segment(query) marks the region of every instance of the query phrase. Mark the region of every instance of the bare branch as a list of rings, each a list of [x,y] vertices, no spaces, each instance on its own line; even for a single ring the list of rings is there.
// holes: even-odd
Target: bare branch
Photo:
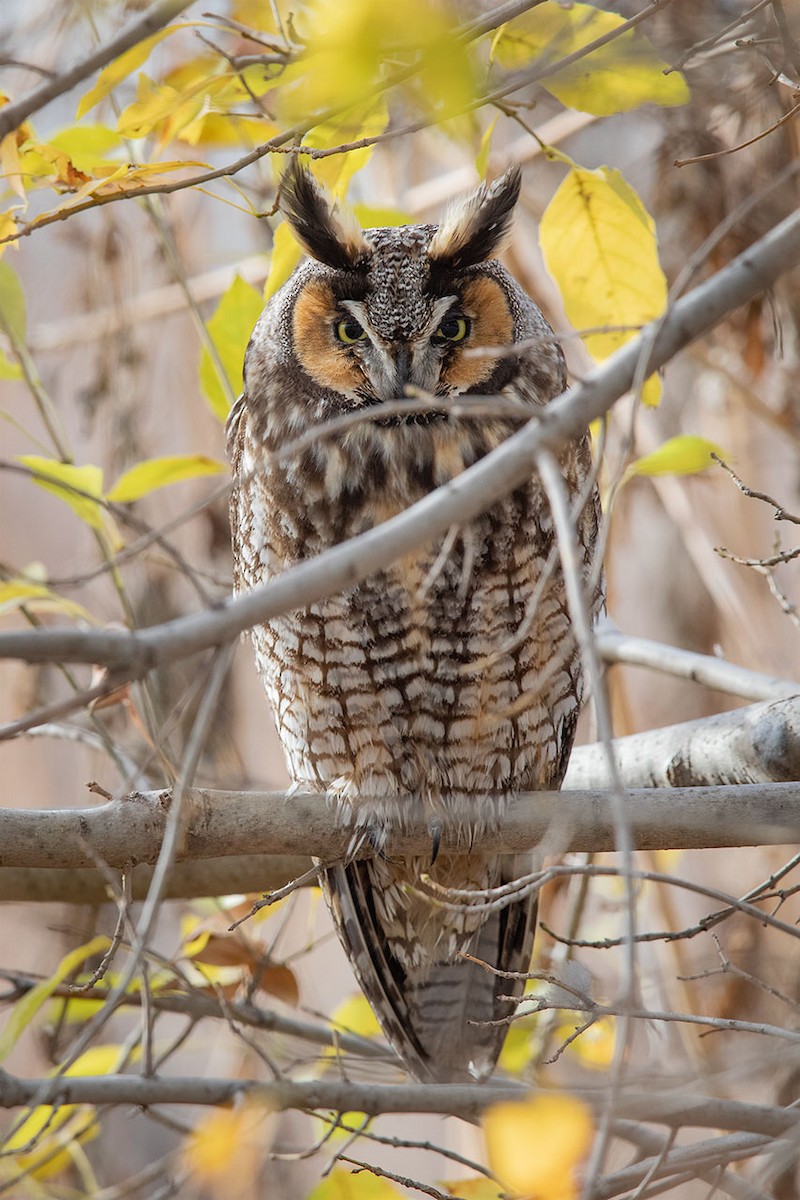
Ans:
[[[386,1113],[444,1113],[472,1119],[499,1101],[525,1098],[540,1090],[521,1083],[445,1084],[375,1084],[330,1080],[258,1082],[253,1080],[186,1077],[147,1077],[132,1075],[20,1079],[4,1072],[0,1073],[0,1106],[8,1108],[23,1107],[44,1091],[63,1104],[132,1104],[138,1106],[173,1104],[224,1105],[247,1095],[276,1110],[321,1108],[331,1111],[356,1111],[371,1115]],[[674,1126],[720,1129],[777,1137],[800,1128],[799,1110],[688,1095],[682,1087],[673,1091],[637,1093],[633,1088],[617,1104],[617,1117]],[[574,1092],[594,1108],[603,1104],[604,1088],[578,1089]]]
[[[589,422],[603,415],[632,384],[642,354],[646,354],[648,373],[668,362],[678,351],[706,333],[734,309],[758,295],[800,261],[800,213],[794,213],[725,268],[677,301],[667,314],[549,406],[538,417],[485,458],[401,514],[291,570],[270,583],[209,612],[199,613],[137,632],[54,630],[0,634],[0,658],[19,658],[29,662],[62,661],[100,663],[137,677],[151,669],[232,639],[250,626],[350,587],[420,545],[444,534],[451,524],[472,519],[530,477],[532,459],[543,448],[557,451],[569,440],[581,435]]]
[[[607,664],[625,664],[646,667],[658,672],[688,679],[705,686],[750,700],[770,700],[799,695],[800,683],[753,671],[723,659],[686,650],[648,639],[628,635],[615,628],[608,622],[597,633],[597,646],[601,657]]]
[[[614,743],[615,756],[622,779],[628,788],[671,787],[764,783],[800,779],[800,697],[758,705],[754,705],[699,720],[666,727],[618,739]],[[592,745],[578,748],[571,758],[565,783],[568,788],[604,786],[608,777],[601,748]]]
[[[262,847],[265,855],[318,855],[331,862],[345,856],[353,834],[347,813],[337,812],[324,795],[302,794],[215,792],[197,787],[185,790],[185,813],[176,848],[177,861],[225,858]],[[624,793],[625,813],[635,847],[655,850],[795,843],[800,833],[800,782],[713,787],[630,790]],[[101,857],[110,867],[122,869],[156,860],[170,814],[170,791],[137,793],[95,808],[58,810],[0,810],[0,842],[3,867],[85,868]],[[546,852],[613,850],[615,841],[609,794],[600,788],[556,793],[530,793],[500,799],[504,815],[501,826],[482,835],[481,846],[485,852],[517,854],[538,846]],[[402,825],[389,834],[385,852],[392,856],[424,856],[430,852],[429,815],[415,797],[398,798],[398,810],[404,813]],[[469,853],[470,845],[458,816],[443,825],[441,846],[448,853]]]

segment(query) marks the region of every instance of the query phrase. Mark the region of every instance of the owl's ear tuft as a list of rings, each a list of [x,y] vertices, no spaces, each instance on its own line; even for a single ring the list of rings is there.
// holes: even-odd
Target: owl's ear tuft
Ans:
[[[355,215],[330,195],[293,156],[281,180],[279,206],[306,253],[322,263],[338,270],[350,270],[360,265],[371,250]]]
[[[483,184],[467,197],[449,210],[430,243],[428,253],[431,260],[439,266],[458,271],[485,261],[500,250],[510,227],[521,184],[520,166],[514,165],[490,186]]]

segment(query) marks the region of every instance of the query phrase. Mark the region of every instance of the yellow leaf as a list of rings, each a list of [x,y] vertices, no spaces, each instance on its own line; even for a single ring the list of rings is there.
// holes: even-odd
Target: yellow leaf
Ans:
[[[303,257],[304,252],[294,235],[289,225],[284,221],[274,230],[272,253],[268,275],[264,285],[263,298],[265,302],[273,296],[287,280]]]
[[[0,325],[6,326],[13,337],[20,342],[24,342],[26,334],[26,307],[24,290],[17,274],[8,263],[0,263]]]
[[[511,1027],[502,1047],[498,1062],[499,1067],[510,1074],[518,1076],[529,1065],[536,1047],[535,1034],[526,1020],[515,1022]]]
[[[87,1105],[41,1105],[34,1108],[26,1119],[16,1128],[3,1147],[7,1151],[20,1151],[15,1156],[15,1168],[29,1172],[37,1179],[51,1179],[71,1163],[75,1139],[82,1141],[97,1135],[98,1130],[94,1117],[94,1107]],[[139,1050],[130,1054],[124,1045],[98,1045],[86,1051],[63,1073],[67,1076],[95,1076],[115,1073],[127,1058],[138,1058]]]
[[[491,149],[491,143],[493,134],[499,117],[495,117],[490,123],[482,134],[478,151],[475,160],[475,165],[480,179],[485,180],[488,167],[488,162]]]
[[[63,1105],[58,1108],[48,1105],[35,1107],[5,1143],[4,1150],[12,1153],[15,1171],[23,1172],[40,1181],[54,1178],[73,1163],[76,1145],[98,1136],[99,1127],[94,1117],[94,1107],[86,1105]]]
[[[263,1105],[256,1102],[246,1102],[235,1109],[217,1109],[202,1118],[184,1144],[182,1152],[183,1161],[196,1180],[218,1200],[234,1200],[237,1196],[249,1197],[255,1194],[255,1185],[265,1148],[264,1122],[272,1116]]]
[[[637,333],[639,327],[661,315],[667,302],[667,282],[660,264],[654,223],[637,195],[616,170],[604,167],[594,171],[576,168],[569,173],[546,208],[540,226],[540,243],[547,268],[557,283],[568,318],[577,330],[611,327],[608,332],[583,334],[588,351],[601,362]]]
[[[319,0],[302,13],[302,38],[309,52],[298,64],[303,74],[279,90],[280,115],[287,120],[303,120],[313,112],[344,108],[365,101],[374,92],[388,65],[415,64],[416,99],[442,116],[469,104],[474,95],[473,73],[465,44],[454,37],[452,23],[441,4],[431,5],[425,0],[404,0],[404,4],[393,4],[380,0],[341,0],[335,5]],[[288,80],[285,71],[281,82]]]
[[[303,139],[303,145],[317,149],[329,149],[380,135],[386,128],[389,118],[388,108],[384,99],[380,97],[377,102],[372,101],[367,105],[356,106],[309,130]],[[367,164],[374,151],[375,146],[366,146],[328,157],[310,160],[310,171],[337,197],[345,197],[350,180],[355,173]]]
[[[615,1043],[615,1019],[610,1016],[599,1018],[569,1045],[568,1051],[586,1066],[593,1068],[604,1069],[609,1067],[613,1058]],[[579,1013],[573,1021],[560,1023],[555,1038],[565,1041],[585,1021],[585,1015]]]
[[[100,1076],[116,1073],[127,1060],[136,1061],[142,1052],[137,1049],[130,1053],[123,1044],[105,1044],[89,1048],[79,1056],[76,1060],[64,1073],[68,1076]]]
[[[12,1007],[8,1019],[0,1037],[0,1061],[4,1060],[22,1033],[45,1002],[62,982],[88,958],[107,950],[110,944],[109,937],[99,936],[64,956],[52,976],[37,985]]]
[[[221,473],[227,470],[227,465],[203,455],[181,455],[157,457],[138,463],[119,478],[107,495],[107,499],[114,502],[131,502],[160,488],[183,480]]]
[[[13,380],[22,378],[23,374],[22,370],[18,363],[11,361],[4,352],[0,348],[0,380]]]
[[[13,244],[18,249],[18,242],[4,242],[4,239],[11,238],[15,238],[18,231],[17,223],[13,215],[9,212],[0,213],[0,254],[1,256],[8,244]]]
[[[657,407],[660,402],[662,394],[662,382],[659,374],[653,374],[643,382],[641,393],[641,399],[644,405],[648,407]]]
[[[187,108],[184,124],[194,119],[201,110],[204,102],[202,96],[193,96],[188,102],[181,93],[168,86],[154,84],[143,71],[138,77],[137,90],[137,99],[122,110],[117,121],[117,129],[121,137],[135,139],[144,137],[151,133],[156,126],[183,106]]]
[[[258,291],[237,275],[221,299],[216,311],[205,325],[221,362],[231,392],[234,397],[241,391],[244,353],[254,326],[262,310],[263,301]],[[200,365],[200,381],[202,389],[215,414],[224,422],[230,406],[229,396],[218,376],[217,370],[207,349],[203,348]]]
[[[655,450],[631,463],[627,468],[623,477],[623,483],[635,476],[655,476],[669,474],[682,475],[700,473],[713,465],[712,454],[724,459],[727,457],[724,451],[714,443],[697,435],[679,435],[667,440]]]
[[[581,1101],[567,1095],[549,1094],[518,1102],[503,1103],[493,1106],[484,1114],[483,1123],[490,1166],[499,1179],[515,1193],[532,1194],[538,1200],[578,1200],[577,1168],[589,1150],[593,1134],[593,1123],[590,1111]]]
[[[363,995],[358,993],[343,1001],[334,1011],[331,1017],[331,1024],[338,1029],[342,1029],[365,1038],[375,1037],[381,1033],[380,1027],[371,1007]]]
[[[101,468],[91,465],[80,467],[35,455],[21,455],[16,459],[35,473],[32,477],[34,483],[57,496],[68,504],[84,523],[99,530],[105,529],[104,514],[98,502],[103,499],[103,473]]]
[[[19,145],[17,133],[13,132],[7,135],[0,142],[0,175],[5,178],[12,190],[25,201],[25,187],[21,172]]]
[[[401,1200],[403,1194],[387,1180],[365,1171],[357,1173],[337,1167],[326,1176],[307,1196],[306,1200]]]
[[[149,183],[151,176],[187,169],[191,167],[206,168],[207,164],[198,160],[173,160],[173,161],[138,164],[127,164],[121,169],[117,168],[106,178],[100,178],[90,189],[90,194],[105,195],[119,192],[132,191]]]
[[[381,227],[398,226],[415,222],[413,215],[404,210],[372,206],[364,204],[355,204],[352,209],[364,229]]]
[[[251,149],[267,141],[279,132],[278,126],[263,119],[249,118],[238,115],[217,113],[204,110],[195,119],[184,126],[176,135],[189,145],[220,146],[236,145]]]
[[[689,90],[682,75],[676,71],[664,75],[668,64],[660,58],[647,38],[636,28],[626,32],[554,75],[542,79],[540,84],[566,106],[601,116],[628,111],[646,102],[668,107],[688,102]],[[553,0],[547,1],[507,24],[493,42],[493,54],[504,67],[517,68],[539,59],[543,65],[557,61],[616,29],[624,23],[621,16],[578,2],[565,7]]]
[[[122,143],[118,133],[107,126],[98,123],[92,125],[68,127],[49,138],[48,144],[66,153],[72,161],[76,169],[91,174],[97,166],[107,164],[109,152],[118,149]]]
[[[280,31],[276,26],[274,14],[270,6],[264,4],[263,0],[233,0],[231,7],[231,16],[249,28],[265,33],[269,33],[281,36]]]
[[[76,116],[78,120],[102,100],[120,83],[146,61],[155,46],[178,29],[186,28],[189,23],[177,23],[166,27],[138,43],[120,55],[101,71],[94,86],[79,101]]]
[[[17,578],[0,584],[0,615],[24,607],[32,611],[60,611],[78,619],[91,621],[92,617],[84,607],[59,595],[43,585]]]
[[[468,1200],[504,1200],[503,1190],[493,1181],[482,1176],[476,1176],[471,1178],[448,1181],[439,1181],[441,1186],[445,1188],[450,1194]]]

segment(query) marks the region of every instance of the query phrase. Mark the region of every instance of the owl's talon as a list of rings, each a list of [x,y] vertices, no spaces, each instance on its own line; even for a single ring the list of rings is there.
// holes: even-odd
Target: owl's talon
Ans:
[[[384,826],[378,825],[370,826],[368,840],[376,856],[383,862],[391,866],[398,866],[401,860],[387,854],[383,847],[385,842],[386,831]]]
[[[431,854],[430,867],[434,866],[437,860],[441,846],[442,832],[442,827],[441,822],[437,819],[433,819],[429,825],[429,832],[431,839]]]

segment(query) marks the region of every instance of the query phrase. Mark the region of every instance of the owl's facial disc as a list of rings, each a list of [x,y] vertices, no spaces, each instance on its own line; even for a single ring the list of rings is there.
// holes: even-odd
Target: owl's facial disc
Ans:
[[[503,289],[490,276],[474,275],[448,295],[429,298],[427,316],[420,328],[403,335],[388,336],[377,329],[367,300],[341,298],[326,279],[311,279],[299,294],[293,314],[293,346],[303,368],[317,385],[344,396],[354,407],[402,398],[408,386],[436,395],[451,395],[477,388],[489,378],[498,360],[494,355],[466,356],[464,350],[507,346],[513,339],[513,321]]]

